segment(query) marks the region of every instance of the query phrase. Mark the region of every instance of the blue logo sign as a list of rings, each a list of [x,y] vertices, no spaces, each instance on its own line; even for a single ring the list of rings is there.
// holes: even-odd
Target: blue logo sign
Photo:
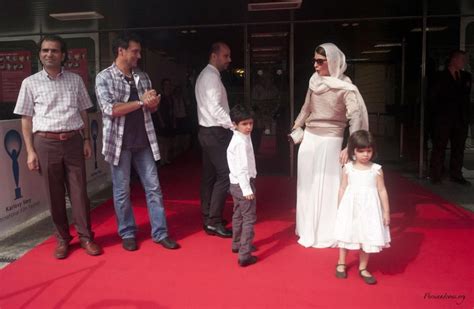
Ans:
[[[96,120],[92,120],[91,125],[91,132],[93,141],[94,153],[95,169],[99,168],[98,167],[97,162],[97,146],[98,128],[98,123]]]
[[[5,149],[12,161],[12,169],[16,186],[15,191],[15,199],[18,199],[22,197],[21,192],[21,188],[17,185],[19,185],[19,167],[18,160],[22,147],[22,142],[21,135],[15,130],[9,130],[6,134],[4,139],[4,143]]]

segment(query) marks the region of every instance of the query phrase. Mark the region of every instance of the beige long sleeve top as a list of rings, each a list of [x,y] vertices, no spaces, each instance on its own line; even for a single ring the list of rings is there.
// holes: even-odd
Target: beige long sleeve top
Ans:
[[[352,91],[340,89],[332,89],[319,95],[309,89],[307,93],[305,101],[295,122],[294,128],[305,126],[305,130],[317,135],[324,136],[343,137],[344,131],[349,120],[350,132],[351,133],[362,128],[362,121],[361,112],[357,101],[356,94]]]

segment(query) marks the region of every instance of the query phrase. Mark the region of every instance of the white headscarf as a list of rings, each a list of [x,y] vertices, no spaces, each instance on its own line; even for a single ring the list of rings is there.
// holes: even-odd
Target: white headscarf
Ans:
[[[361,114],[362,124],[361,129],[368,130],[368,115],[365,103],[358,89],[344,73],[347,67],[344,53],[335,45],[331,43],[325,43],[320,45],[325,51],[330,76],[321,76],[316,72],[314,73],[309,82],[309,87],[314,93],[319,94],[329,91],[331,89],[340,89],[355,92]]]

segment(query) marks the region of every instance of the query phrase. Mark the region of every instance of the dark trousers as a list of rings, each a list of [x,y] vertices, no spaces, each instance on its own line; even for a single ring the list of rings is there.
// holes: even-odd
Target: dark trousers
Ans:
[[[227,150],[232,134],[230,130],[219,127],[200,127],[198,135],[202,150],[202,168],[201,191],[201,210],[204,224],[214,226],[222,223],[222,218],[223,210],[229,187],[229,170],[227,162]]]
[[[34,136],[34,144],[40,165],[40,172],[47,184],[47,188],[50,198],[50,211],[53,223],[55,227],[55,234],[58,241],[68,243],[72,238],[69,232],[69,224],[67,216],[65,199],[66,189],[69,194],[72,210],[73,219],[78,235],[81,240],[93,240],[93,232],[91,231],[90,212],[90,206],[86,188],[87,188],[85,165],[85,161],[83,151],[83,141],[80,134],[78,134],[65,141],[61,141],[42,137],[37,135]]]
[[[256,221],[256,197],[252,200],[248,200],[244,197],[241,189],[238,184],[230,184],[230,192],[233,198],[234,204],[232,223],[233,234],[232,249],[239,249],[239,259],[241,260],[249,258],[251,254],[251,248],[254,237],[254,225]],[[255,186],[253,178],[251,181],[251,188],[255,196]]]
[[[445,158],[445,151],[449,139],[451,145],[450,158],[449,173],[451,177],[458,178],[462,177],[462,169],[464,157],[465,143],[468,128],[467,125],[457,124],[434,124],[433,131],[433,147],[431,157],[430,167],[431,171],[430,175],[432,179],[439,180],[442,175]]]

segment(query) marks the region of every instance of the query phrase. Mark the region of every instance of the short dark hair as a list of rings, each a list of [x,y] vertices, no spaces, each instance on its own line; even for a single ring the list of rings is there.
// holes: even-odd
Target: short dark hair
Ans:
[[[65,40],[61,37],[57,35],[47,35],[40,39],[40,40],[38,43],[38,51],[41,51],[41,47],[43,42],[46,41],[51,41],[60,43],[61,54],[62,53],[67,53],[67,46]]]
[[[226,43],[221,41],[217,41],[212,44],[210,49],[209,52],[209,59],[213,53],[218,54],[222,47],[228,47],[228,43],[227,45]]]
[[[238,104],[237,103],[230,111],[230,115],[231,121],[237,124],[238,124],[242,121],[249,119],[254,119],[254,115],[252,111],[248,108],[242,105]]]
[[[320,46],[318,46],[315,50],[316,53],[325,57],[327,57],[326,54],[326,52],[324,48]]]
[[[363,130],[359,130],[354,132],[353,132],[349,138],[348,143],[348,155],[350,160],[354,161],[353,157],[356,149],[368,148],[372,148],[373,152],[372,158],[376,157],[376,147],[375,140],[373,136],[369,131]]]
[[[117,58],[118,54],[118,49],[121,48],[126,49],[129,47],[129,43],[132,41],[141,44],[141,39],[136,33],[132,32],[122,32],[116,37],[114,39],[112,43],[112,50],[115,58]]]

